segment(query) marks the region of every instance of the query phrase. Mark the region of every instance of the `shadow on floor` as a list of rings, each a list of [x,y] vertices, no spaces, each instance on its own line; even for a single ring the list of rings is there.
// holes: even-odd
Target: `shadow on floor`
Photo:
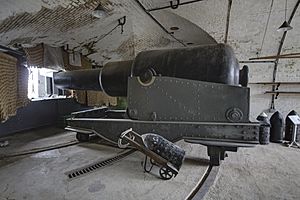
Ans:
[[[184,162],[185,164],[190,165],[206,166],[209,165],[210,162],[209,159],[196,157],[190,156],[186,156]]]

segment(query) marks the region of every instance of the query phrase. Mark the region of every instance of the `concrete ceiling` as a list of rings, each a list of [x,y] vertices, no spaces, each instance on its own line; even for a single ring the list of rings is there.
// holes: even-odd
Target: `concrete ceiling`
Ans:
[[[206,0],[179,6],[176,10],[171,8],[148,12],[153,16],[152,18],[145,10],[171,5],[169,0],[50,0],[1,0],[0,17],[0,44],[8,46],[25,45],[34,45],[42,42],[54,46],[61,46],[68,45],[70,50],[80,51],[100,65],[113,60],[124,60],[133,58],[139,51],[156,48],[169,48],[220,42],[224,42],[227,22],[228,1],[212,0]],[[267,21],[271,6],[272,0],[232,0],[229,22],[227,43],[233,47],[239,60],[247,60],[252,57],[271,55],[276,55],[283,33],[276,31],[284,19],[284,0],[273,0],[272,8],[268,25]],[[288,32],[283,45],[282,53],[300,52],[300,7],[296,12],[291,24],[295,28]],[[98,19],[90,15],[100,2],[108,13],[106,17]],[[288,0],[287,17],[289,17],[298,0]],[[126,15],[126,21],[123,34],[117,20]],[[284,60],[283,65],[299,65],[299,59]],[[180,0],[181,4],[191,0]],[[171,27],[178,27],[178,30],[171,30]]]

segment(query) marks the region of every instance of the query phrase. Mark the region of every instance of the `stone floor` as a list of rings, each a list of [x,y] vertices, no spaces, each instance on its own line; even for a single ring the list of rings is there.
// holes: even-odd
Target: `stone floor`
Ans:
[[[204,200],[209,200],[222,199],[226,200],[231,199],[242,199],[246,200],[261,199],[261,200],[268,199],[272,200],[291,199],[300,200],[300,149],[288,148],[281,144],[272,143],[268,145],[259,145],[254,148],[244,149],[241,148],[237,153],[229,153],[229,157],[221,165],[214,185],[210,189],[206,195]]]
[[[0,200],[5,199],[96,199],[184,199],[196,185],[207,168],[207,163],[206,148],[199,145],[193,145],[182,142],[177,143],[186,150],[186,159],[178,175],[173,179],[166,181],[162,180],[156,176],[143,172],[142,162],[144,158],[140,152],[135,152],[122,160],[112,165],[88,174],[84,175],[73,180],[69,180],[65,173],[72,170],[100,160],[104,160],[117,155],[124,150],[111,147],[95,143],[81,143],[67,147],[24,156],[5,158],[2,157],[6,155],[11,155],[21,152],[61,143],[74,141],[75,134],[71,132],[67,132],[60,129],[48,128],[28,132],[1,139],[5,139],[9,141],[10,145],[4,148],[0,148],[0,181]]]
[[[106,159],[120,154],[123,150],[96,143],[81,143],[63,148],[17,157],[3,158],[5,156],[27,151],[31,149],[38,149],[48,146],[76,141],[74,133],[55,128],[47,128],[35,130],[0,139],[9,141],[9,146],[0,149],[0,200],[15,199],[141,199],[184,199],[196,185],[207,168],[206,148],[199,145],[191,145],[182,141],[177,144],[185,149],[187,156],[178,176],[168,181],[163,181],[154,175],[143,172],[142,163],[144,158],[141,153],[136,152],[112,165],[69,181],[65,173],[93,162]],[[270,144],[263,146],[259,145],[254,148],[242,148],[236,153],[230,153],[220,167],[216,179],[205,196],[204,200],[227,199],[300,199],[300,149],[288,148],[280,144]]]

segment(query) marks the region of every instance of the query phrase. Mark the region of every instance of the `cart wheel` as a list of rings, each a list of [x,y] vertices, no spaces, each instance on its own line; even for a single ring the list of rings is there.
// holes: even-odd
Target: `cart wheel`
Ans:
[[[167,180],[171,179],[173,177],[174,173],[169,169],[165,167],[161,167],[159,171],[159,173],[162,179]]]
[[[86,142],[90,140],[90,138],[89,134],[86,134],[77,132],[76,137],[76,139],[80,142]]]

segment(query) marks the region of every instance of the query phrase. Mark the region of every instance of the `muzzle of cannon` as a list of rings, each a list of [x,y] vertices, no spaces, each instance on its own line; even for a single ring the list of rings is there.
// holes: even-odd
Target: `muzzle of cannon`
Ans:
[[[75,70],[76,71],[59,72],[54,75],[54,82],[56,86],[61,89],[68,89],[85,90],[102,91],[111,96],[127,96],[127,80],[130,75],[131,71],[131,66],[134,61],[122,61],[120,62],[114,62],[106,64],[103,68],[99,69]]]
[[[184,139],[186,142],[207,145],[208,153],[212,165],[219,165],[221,160],[225,158],[225,151],[236,151],[238,147],[252,147],[259,143],[259,123],[250,123],[249,118],[249,109],[250,91],[247,87],[248,77],[248,69],[245,65],[241,71],[233,51],[228,45],[222,44],[183,48],[155,50],[140,52],[134,60],[108,63],[103,67],[99,69],[82,70],[67,72],[58,72],[54,77],[55,86],[63,89],[90,90],[102,91],[111,96],[127,96],[127,109],[123,111],[106,108],[100,108],[74,113],[67,121],[66,129],[75,131],[79,134],[95,134],[112,143],[118,144],[125,130],[133,130],[145,140],[137,143],[143,153],[147,152],[159,158],[162,168],[162,174],[169,170],[176,174],[182,163],[183,153],[171,143]],[[155,143],[154,139],[159,139],[161,146],[155,146],[153,150],[151,144]],[[161,136],[161,138],[151,134],[144,138],[149,132]],[[166,162],[172,163],[172,167],[166,167]],[[146,151],[145,147],[152,152]]]

